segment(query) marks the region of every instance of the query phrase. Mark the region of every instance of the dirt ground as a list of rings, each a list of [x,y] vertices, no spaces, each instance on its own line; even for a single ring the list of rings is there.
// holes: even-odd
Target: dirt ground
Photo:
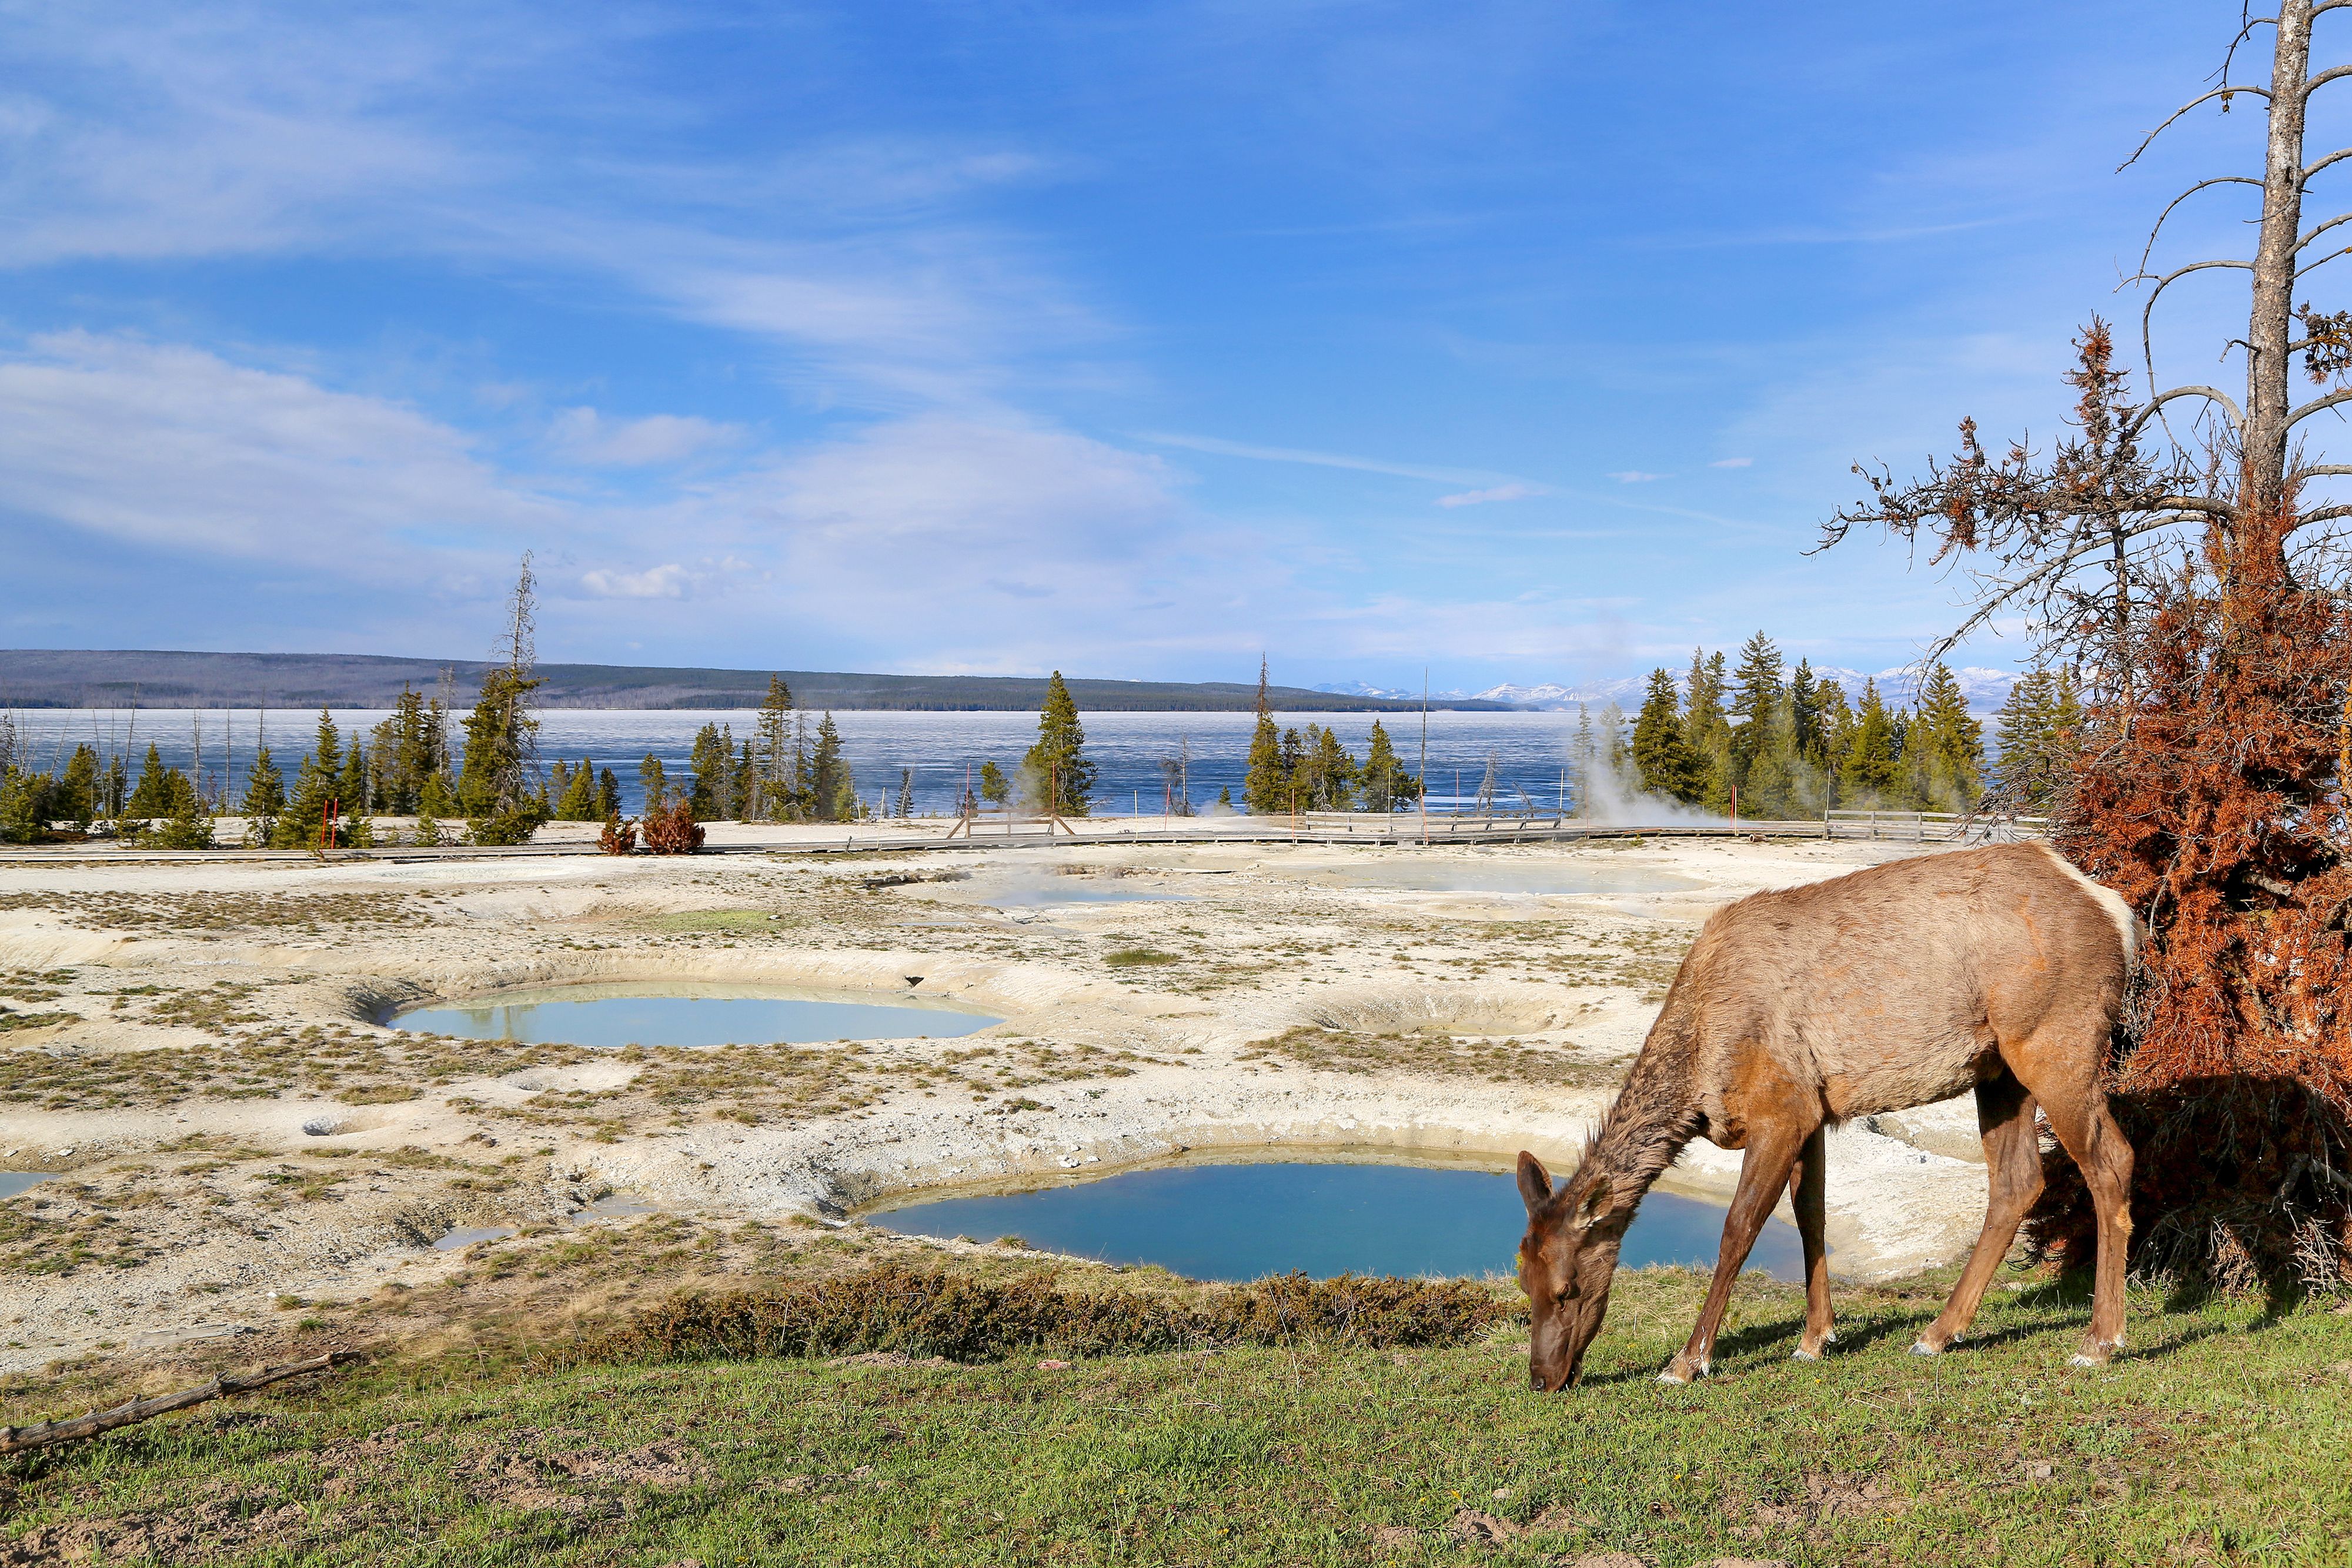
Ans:
[[[914,1187],[965,1189],[1255,1149],[1504,1164],[1521,1146],[1570,1165],[1706,913],[1748,892],[1832,875],[1903,852],[1860,842],[1659,841],[1520,848],[1097,845],[859,857],[541,858],[432,862],[0,864],[0,1170],[52,1174],[0,1206],[0,1370],[14,1385],[103,1364],[172,1364],[315,1335],[362,1301],[385,1332],[456,1333],[467,1315],[526,1301],[578,1311],[819,1248],[887,1245],[852,1221],[864,1205]],[[963,1039],[618,1051],[397,1032],[384,1020],[415,1004],[585,981],[653,988],[797,987],[941,998],[1003,1019]],[[1946,1260],[1966,1247],[1983,1213],[1972,1112],[1950,1104],[1836,1132],[1829,1176],[1833,1265],[1851,1277],[1887,1277]],[[1696,1196],[1727,1196],[1739,1157],[1697,1144],[1665,1185]],[[520,1234],[439,1250],[434,1241],[467,1227]],[[1567,876],[1593,892],[1542,893]]]

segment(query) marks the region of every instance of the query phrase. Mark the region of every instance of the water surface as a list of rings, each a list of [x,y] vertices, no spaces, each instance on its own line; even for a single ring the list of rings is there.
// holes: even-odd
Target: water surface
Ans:
[[[0,1200],[22,1194],[37,1183],[51,1178],[57,1173],[0,1171]]]
[[[1349,1272],[1401,1276],[1510,1274],[1527,1218],[1513,1175],[1480,1171],[1359,1164],[1265,1163],[1160,1167],[1028,1192],[921,1202],[875,1214],[875,1224],[908,1234],[987,1240],[1012,1234],[1041,1248],[1124,1264],[1157,1264],[1192,1278],[1239,1281],[1297,1270],[1320,1279]],[[1725,1209],[1696,1199],[1654,1190],[1645,1198],[1621,1251],[1621,1265],[1680,1264],[1713,1266],[1719,1246]],[[1792,1225],[1769,1220],[1747,1265],[1787,1281],[1802,1279],[1801,1239]]]
[[[895,991],[883,1002],[874,993],[772,990],[759,994],[661,994],[646,987],[580,986],[507,993],[469,1002],[423,1007],[400,1013],[388,1021],[395,1029],[474,1039],[618,1048],[632,1045],[704,1048],[729,1044],[810,1043],[851,1040],[960,1037],[992,1026],[1002,1019],[949,1002],[918,1000]]]

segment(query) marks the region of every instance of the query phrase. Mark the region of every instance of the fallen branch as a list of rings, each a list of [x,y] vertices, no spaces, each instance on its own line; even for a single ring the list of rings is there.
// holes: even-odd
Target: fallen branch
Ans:
[[[0,1456],[90,1437],[226,1396],[243,1393],[296,1375],[331,1369],[361,1359],[360,1352],[338,1351],[248,1375],[221,1376],[203,1385],[125,1404],[69,1419],[39,1423],[24,1427],[0,1427]]]

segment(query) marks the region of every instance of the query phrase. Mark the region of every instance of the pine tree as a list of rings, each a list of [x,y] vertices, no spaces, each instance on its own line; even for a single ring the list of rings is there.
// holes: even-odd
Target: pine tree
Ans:
[[[543,799],[535,786],[537,722],[532,694],[544,683],[534,674],[535,579],[526,552],[509,602],[508,624],[499,648],[505,661],[487,669],[477,704],[466,722],[467,739],[457,793],[469,822],[469,836],[478,845],[526,843],[545,819]]]
[[[391,715],[373,729],[371,753],[373,808],[393,815],[413,814],[425,776],[440,767],[442,716],[436,705],[428,705],[423,696],[405,685]]]
[[[1288,812],[1291,785],[1285,765],[1280,737],[1268,701],[1266,664],[1262,656],[1255,710],[1256,716],[1243,789],[1243,801],[1251,814],[1270,815]]]
[[[583,758],[580,765],[562,781],[562,792],[557,801],[554,811],[555,820],[576,822],[604,821],[605,814],[601,808],[596,788],[594,766],[592,759]]]
[[[285,809],[286,798],[282,777],[267,745],[260,746],[247,772],[241,810],[247,819],[247,841],[258,846],[271,842],[278,818]]]
[[[688,757],[694,778],[688,796],[692,811],[698,821],[723,821],[730,815],[731,734],[722,733],[719,725],[710,722],[698,730]]]
[[[177,797],[172,782],[178,770],[164,768],[157,745],[150,743],[138,782],[123,809],[122,816],[145,820],[158,819],[170,815]]]
[[[1833,786],[1852,742],[1856,719],[1842,684],[1823,679],[1817,685],[1819,751],[1813,760],[1827,782]]]
[[[1039,738],[1024,758],[1024,773],[1040,800],[1051,793],[1050,809],[1057,815],[1084,817],[1090,813],[1090,793],[1097,777],[1097,766],[1083,754],[1085,736],[1076,707],[1060,671],[1052,672],[1039,720]]]
[[[751,753],[754,762],[754,781],[746,815],[763,821],[783,820],[792,814],[794,792],[793,728],[794,700],[788,685],[780,675],[772,674],[770,687],[759,711]]]
[[[816,728],[816,741],[809,765],[811,813],[814,820],[828,821],[853,820],[859,814],[852,771],[843,754],[842,741],[829,709]]]
[[[1731,710],[1738,718],[1732,728],[1731,747],[1739,782],[1745,783],[1745,775],[1765,746],[1777,711],[1787,692],[1782,680],[1784,662],[1777,647],[1760,629],[1742,647]]]
[[[990,803],[1001,807],[1006,803],[1011,795],[1011,782],[1000,767],[992,760],[984,760],[980,770],[980,797]]]
[[[616,777],[609,767],[602,770],[599,776],[595,803],[596,820],[608,821],[617,817],[620,810],[620,789]]]
[[[1885,705],[1874,679],[1868,679],[1840,772],[1841,793],[1857,809],[1884,809],[1890,804],[1898,779],[1898,739],[1894,720]]]
[[[1593,787],[1599,759],[1597,740],[1589,708],[1580,702],[1578,727],[1571,745],[1570,765],[1570,781],[1574,793],[1576,814],[1582,819],[1592,816]]]
[[[1932,667],[1920,691],[1920,707],[1906,740],[1906,761],[1914,795],[1928,809],[1965,812],[1972,808],[1982,789],[1982,725],[1969,714],[1965,695],[1948,667],[1939,662]]]
[[[286,806],[274,824],[272,842],[280,848],[320,848],[330,802],[337,798],[343,755],[340,736],[328,708],[321,706],[312,750],[307,754],[299,768]]]
[[[1310,726],[1300,769],[1301,805],[1304,809],[1328,811],[1352,810],[1354,786],[1360,770],[1356,762],[1328,727]]]
[[[647,819],[666,808],[668,802],[668,788],[665,766],[660,758],[649,752],[641,761],[637,768],[643,799],[642,812]]]
[[[1719,651],[1710,655],[1696,648],[1689,674],[1684,726],[1685,744],[1698,768],[1697,800],[1712,810],[1725,810],[1731,785],[1736,781],[1736,767],[1731,751],[1731,732],[1724,706],[1727,681],[1725,658]]]
[[[59,817],[72,822],[78,829],[88,829],[97,811],[100,771],[98,757],[93,747],[85,742],[76,747],[52,794],[51,809]]]
[[[1796,758],[1818,768],[1822,750],[1822,682],[1818,681],[1807,659],[1801,659],[1789,681],[1788,692]]]
[[[367,756],[356,739],[349,749],[338,779],[338,796],[342,814],[347,817],[363,816],[371,810],[370,776]]]
[[[1701,771],[1685,741],[1675,684],[1670,672],[1661,667],[1653,671],[1633,729],[1632,749],[1633,764],[1643,789],[1652,794],[1682,802],[1698,800],[1702,787]]]
[[[1383,813],[1404,808],[1418,797],[1418,782],[1405,770],[1380,721],[1376,717],[1371,727],[1367,757],[1360,769],[1365,810]]]
[[[446,842],[441,824],[443,820],[456,813],[456,801],[442,772],[436,768],[426,772],[419,790],[416,810],[415,842],[423,846],[435,846]]]

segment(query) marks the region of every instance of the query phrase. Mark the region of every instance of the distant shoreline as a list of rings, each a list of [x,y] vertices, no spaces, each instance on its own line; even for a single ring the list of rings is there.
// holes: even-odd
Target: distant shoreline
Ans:
[[[469,702],[487,666],[481,660],[437,660],[380,655],[136,651],[0,650],[0,708],[387,708],[408,688],[435,695],[446,675],[455,701]],[[771,673],[782,676],[801,706],[845,711],[1031,711],[1043,705],[1045,676],[950,676],[548,663],[540,664],[541,705],[551,708],[621,710],[740,709],[758,707],[767,694]],[[1077,677],[1066,682],[1079,707],[1089,712],[1247,712],[1257,701],[1255,683],[1162,683]],[[1281,712],[1417,712],[1422,704],[1270,685],[1268,705]],[[1434,710],[1509,712],[1514,704],[1454,697],[1431,700]]]

